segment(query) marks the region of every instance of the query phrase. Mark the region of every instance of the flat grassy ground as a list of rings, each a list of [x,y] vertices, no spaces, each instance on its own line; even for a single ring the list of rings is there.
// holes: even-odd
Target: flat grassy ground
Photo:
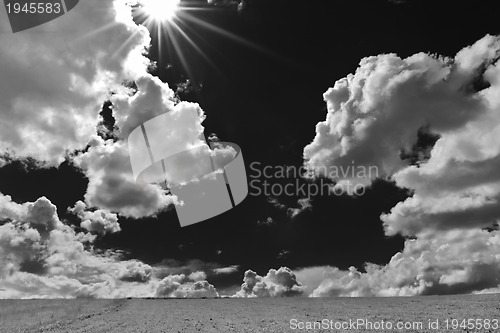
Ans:
[[[500,332],[500,329],[446,329],[444,320],[449,319],[500,319],[500,295],[479,295],[477,296],[436,296],[408,298],[338,298],[320,299],[298,298],[262,299],[226,299],[176,300],[171,299],[99,300],[80,299],[76,300],[10,300],[0,301],[0,332],[12,333],[17,332],[186,332],[337,332]],[[422,322],[423,329],[391,330],[386,329],[372,330],[298,329],[300,323],[319,321],[325,318],[334,322],[348,322],[349,320],[366,319],[372,323],[384,321],[396,322]],[[439,320],[440,329],[428,329],[428,319],[434,321]],[[290,321],[294,319],[298,320],[292,326]]]

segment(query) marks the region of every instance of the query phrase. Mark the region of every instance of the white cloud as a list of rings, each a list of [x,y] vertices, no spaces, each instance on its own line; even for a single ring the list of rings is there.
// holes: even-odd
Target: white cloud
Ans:
[[[393,176],[398,186],[408,188],[414,191],[415,195],[393,208],[389,214],[381,216],[388,234],[401,233],[407,235],[414,235],[429,229],[446,230],[456,228],[474,228],[490,226],[498,222],[500,218],[500,211],[498,203],[500,198],[500,145],[497,139],[500,134],[500,115],[498,111],[500,106],[500,65],[498,61],[492,64],[490,59],[498,59],[500,55],[500,41],[498,37],[487,36],[470,47],[464,49],[458,53],[455,59],[461,75],[470,79],[480,79],[489,83],[490,87],[472,95],[481,104],[481,108],[471,108],[467,112],[477,115],[466,123],[446,131],[437,131],[441,136],[432,150],[430,159],[419,167],[411,166],[402,169]],[[478,66],[484,66],[484,74],[476,72]]]
[[[122,260],[118,254],[111,252],[100,254],[96,252],[89,246],[94,237],[81,233],[77,233],[70,227],[62,223],[57,216],[55,206],[47,199],[42,197],[33,203],[16,204],[8,198],[0,194],[0,202],[13,208],[9,214],[4,213],[1,217],[4,222],[0,227],[0,298],[15,298],[102,297],[153,296],[159,280],[152,278],[152,267],[136,260]]]
[[[16,212],[8,216],[3,214],[4,224],[0,225],[0,299],[7,298],[67,298],[84,297],[107,298],[142,297],[173,297],[186,298],[219,297],[217,290],[207,280],[207,274],[202,271],[189,271],[189,274],[172,274],[162,277],[163,272],[171,269],[163,265],[154,267],[137,260],[124,260],[119,253],[109,250],[103,253],[93,250],[91,242],[96,238],[84,233],[76,233],[74,229],[62,223],[57,224],[57,228],[43,235],[34,227],[39,225],[19,219]],[[22,215],[29,210],[32,203],[28,203],[19,205],[0,194],[0,200],[12,206],[18,205]],[[46,215],[42,210],[33,210],[30,216],[35,221],[43,221]],[[46,206],[53,205],[46,199],[38,199]],[[196,263],[210,267],[216,264]],[[172,266],[171,270],[178,269]]]
[[[0,226],[0,280],[20,269],[21,265],[31,264],[35,265],[40,262],[41,258],[37,255],[37,250],[41,237],[37,230],[30,228],[26,225],[20,226],[17,228],[12,224],[8,223]],[[40,264],[36,266],[40,268]]]
[[[211,298],[220,297],[214,286],[210,284],[205,280],[206,276],[204,272],[194,272],[187,276],[183,274],[177,275],[171,275],[164,278],[159,284],[156,293],[157,297],[191,298],[199,298],[206,297]]]
[[[152,267],[139,261],[135,260],[130,260],[125,266],[121,267],[119,275],[119,279],[123,281],[136,282],[146,282],[150,280],[152,276],[153,271]]]
[[[82,221],[80,226],[88,231],[102,235],[109,233],[119,232],[121,229],[119,224],[117,215],[104,210],[98,210],[90,211],[85,203],[81,201],[78,201],[73,208],[67,210],[77,215]]]
[[[207,277],[206,273],[202,271],[198,271],[196,272],[192,272],[192,273],[188,275],[188,279],[196,282],[199,281],[205,280]]]
[[[5,196],[0,193],[0,220],[22,220],[28,223],[32,227],[45,234],[53,230],[60,228],[62,225],[57,215],[57,207],[50,202],[46,197],[42,197],[34,202],[19,204],[13,202],[10,196]]]
[[[233,297],[280,297],[303,296],[303,287],[301,283],[297,281],[297,279],[293,271],[286,267],[282,267],[277,270],[273,269],[269,270],[268,274],[264,277],[260,276],[251,270],[246,270],[241,288]]]
[[[62,224],[59,219],[57,215],[57,207],[50,202],[47,198],[41,197],[33,203],[26,203],[26,214],[24,217],[25,221],[29,222],[31,226],[32,226],[42,232],[49,232],[53,230],[61,228]]]
[[[328,279],[332,279],[339,278],[339,273],[342,273],[338,268],[330,266],[313,266],[315,267],[310,267],[293,270],[296,275],[297,280],[302,282],[304,290],[304,295],[311,295],[318,286],[324,281]]]
[[[149,44],[150,39],[147,30],[134,24],[130,15],[123,14],[131,10],[122,0],[82,0],[73,10],[59,18],[36,28],[19,33],[0,33],[0,44],[9,46],[0,49],[0,154],[8,153],[18,157],[33,157],[56,166],[63,160],[68,150],[81,149],[85,146],[95,131],[100,108],[111,90],[118,89],[123,80],[132,78],[139,72],[145,72],[147,60],[141,54]],[[8,20],[2,18],[0,25],[0,31],[9,31]]]
[[[70,157],[89,179],[89,185],[85,198],[85,204],[96,209],[92,217],[87,213],[81,226],[97,233],[114,232],[119,228],[113,213],[136,218],[154,215],[174,203],[175,199],[157,186],[136,184],[132,176],[126,140],[128,130],[157,115],[169,111],[187,115],[186,109],[195,110],[199,116],[195,119],[187,119],[184,125],[192,129],[189,135],[199,141],[204,114],[196,103],[180,103],[174,106],[172,101],[174,94],[167,84],[146,72],[150,60],[143,55],[151,40],[147,29],[134,23],[129,0],[90,0],[81,2],[69,13],[35,29],[16,34],[1,34],[0,43],[10,46],[0,50],[0,153],[9,153],[14,158],[31,157],[57,166],[73,150],[83,150],[88,144],[91,148]],[[108,99],[112,99],[120,140],[116,142],[105,142],[96,136],[100,107]],[[139,89],[136,93],[121,84],[134,81]]]
[[[394,255],[390,262],[384,266],[369,264],[365,267],[367,273],[362,273],[352,266],[349,271],[343,271],[330,267],[319,267],[302,269],[296,273],[308,290],[315,289],[310,295],[314,297],[325,297],[348,296],[352,297],[371,296],[405,296],[439,294],[480,293],[492,290],[500,285],[500,235],[498,231],[469,230],[467,231],[449,231],[439,235],[431,234],[421,236],[415,240],[407,240],[403,251]],[[318,271],[323,271],[322,279],[318,278]]]
[[[154,215],[176,202],[176,198],[157,185],[137,184],[133,178],[126,141],[128,132],[136,126],[164,112],[173,112],[183,117],[183,127],[178,137],[172,137],[173,144],[184,144],[186,149],[202,139],[204,114],[198,104],[183,102],[173,105],[174,92],[164,83],[146,72],[150,61],[143,54],[151,40],[146,28],[136,25],[132,19],[130,1],[122,0],[83,0],[69,13],[34,30],[16,34],[0,34],[0,42],[10,47],[0,49],[0,154],[8,153],[12,159],[31,157],[55,166],[68,157],[90,179],[84,202],[78,202],[70,210],[82,219],[81,227],[93,233],[103,234],[120,231],[117,214],[134,218]],[[96,236],[86,232],[78,233],[58,218],[56,208],[49,200],[43,197],[32,203],[17,204],[10,197],[0,194],[0,273],[0,298],[107,297],[151,297],[165,289],[169,283],[179,280],[178,276],[170,275],[161,280],[154,274],[162,274],[166,267],[158,269],[136,260],[124,260],[117,252],[98,253],[91,245]],[[218,295],[214,287],[206,281],[206,274],[202,272],[189,273],[167,296],[172,297],[214,297]],[[101,105],[109,98],[114,103],[113,114],[116,119],[118,141],[105,141],[96,135]],[[223,159],[229,156],[227,151],[213,151],[214,157]],[[138,90],[126,88],[121,84],[134,81]],[[0,31],[8,31],[7,20],[1,20]],[[6,165],[10,159],[0,159],[0,166]]]
[[[319,172],[330,168],[347,167],[352,163],[366,167],[376,166],[395,181],[397,186],[410,189],[413,193],[411,197],[393,207],[390,213],[381,216],[387,236],[398,234],[417,237],[406,241],[404,251],[395,255],[386,266],[368,264],[364,274],[353,268],[349,271],[341,271],[335,268],[318,268],[304,269],[297,273],[313,296],[382,296],[484,292],[498,288],[500,281],[499,231],[481,230],[485,227],[493,227],[500,219],[499,201],[500,197],[500,145],[497,139],[500,134],[500,38],[489,35],[459,52],[453,59],[419,53],[403,60],[393,54],[369,57],[362,60],[356,73],[338,81],[324,96],[328,106],[327,120],[318,124],[314,141],[303,150],[307,166]],[[425,126],[440,138],[431,149],[429,159],[410,166],[399,157],[402,150],[410,151],[417,140],[417,131]],[[326,269],[328,276],[320,284],[311,272]]]
[[[126,94],[114,96],[112,100],[114,105],[114,115],[116,119],[116,123],[119,128],[123,139],[126,139],[132,130],[146,121],[166,112],[174,111],[175,106],[173,100],[175,96],[174,91],[169,88],[168,84],[164,83],[158,78],[145,74],[136,80],[137,92],[130,97]]]
[[[214,161],[226,160],[232,152],[227,149],[203,150],[190,150],[204,143],[204,128],[202,124],[205,118],[203,110],[195,103],[181,102],[174,105],[172,101],[174,94],[167,84],[144,72],[143,77],[137,78],[137,92],[131,96],[127,94],[116,94],[112,99],[114,106],[113,110],[120,140],[116,142],[110,141],[105,141],[98,137],[94,137],[90,144],[90,148],[85,152],[81,153],[74,158],[74,163],[81,168],[90,181],[85,198],[87,205],[107,210],[124,216],[136,218],[155,215],[177,201],[176,197],[167,193],[158,186],[136,182],[132,170],[127,142],[128,136],[133,129],[151,119],[167,112],[175,119],[175,127],[170,123],[164,123],[160,133],[155,133],[162,141],[158,144],[174,147],[176,151],[191,151],[193,154],[180,154],[170,157],[166,165],[166,177],[169,181],[176,180],[190,180],[189,176],[196,173],[192,171],[200,166],[193,162],[194,154],[212,154]]]
[[[213,272],[218,275],[231,274],[238,272],[239,268],[239,266],[237,265],[232,265],[232,266],[217,268],[213,269]]]
[[[174,202],[175,198],[168,194],[159,186],[155,185],[136,183],[132,173],[127,146],[123,141],[114,142],[110,141],[104,141],[100,138],[94,138],[88,151],[74,158],[74,163],[81,168],[89,179],[89,183],[85,197],[87,205],[118,213],[124,216],[136,218],[153,215],[165,209]]]
[[[4,195],[0,193],[0,220],[9,219],[19,218],[25,214],[25,207],[14,202],[13,202],[11,197],[7,195]]]
[[[497,111],[500,104],[500,68],[495,61],[500,55],[500,42],[498,37],[486,36],[475,44],[460,51],[454,59],[437,58],[429,55],[418,54],[403,60],[394,55],[383,55],[363,59],[356,73],[338,81],[325,95],[329,110],[326,121],[318,124],[316,138],[304,151],[308,166],[319,171],[329,167],[347,167],[353,160],[356,165],[376,166],[394,179],[397,185],[413,190],[415,195],[394,207],[390,214],[382,216],[388,234],[416,235],[420,231],[428,228],[449,229],[456,227],[480,227],[492,225],[500,216],[497,202],[500,196],[500,179],[499,175],[500,147],[496,139],[500,132],[500,115]],[[409,150],[416,140],[416,133],[422,126],[429,126],[433,133],[440,135],[428,161],[417,166],[408,166],[398,156],[402,149]],[[492,86],[479,92],[474,92],[471,85],[478,80],[485,80]]]
[[[387,54],[365,58],[361,62],[355,74],[351,74],[340,80],[323,95],[329,109],[325,120],[316,126],[316,136],[313,142],[304,148],[304,156],[307,166],[319,172],[331,167],[347,169],[353,162],[357,166],[377,166],[379,170],[390,176],[406,166],[400,158],[401,149],[410,150],[416,141],[418,129],[429,125],[432,131],[441,135],[453,135],[456,130],[487,116],[491,111],[485,92],[477,94],[472,91],[471,86],[481,73],[482,66],[491,66],[497,55],[500,43],[497,37],[487,36],[474,46],[459,53],[455,60],[421,53],[402,59],[394,54]]]

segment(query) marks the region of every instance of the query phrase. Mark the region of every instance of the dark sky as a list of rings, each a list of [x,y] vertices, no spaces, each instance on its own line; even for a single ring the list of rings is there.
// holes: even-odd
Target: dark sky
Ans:
[[[420,51],[452,56],[461,49],[486,35],[499,33],[497,12],[490,1],[436,1],[338,0],[312,1],[278,0],[250,0],[241,12],[234,5],[204,6],[195,1],[185,1],[184,6],[203,10],[183,10],[176,21],[204,54],[199,53],[181,35],[175,37],[184,55],[176,53],[171,40],[164,39],[160,46],[154,37],[149,57],[157,62],[157,68],[151,71],[174,88],[190,79],[188,89],[178,90],[181,99],[199,103],[206,113],[205,134],[216,133],[221,140],[237,143],[242,149],[248,172],[250,163],[257,161],[267,165],[289,165],[298,167],[303,163],[302,150],[314,137],[314,125],[325,118],[326,106],[321,95],[339,79],[355,71],[361,58],[382,53],[395,53],[404,58]],[[286,208],[297,208],[300,197],[284,197],[276,198],[284,207],[271,203],[266,196],[250,196],[236,208],[212,219],[189,227],[181,228],[173,208],[154,219],[135,220],[120,218],[122,232],[105,236],[96,243],[97,248],[115,248],[127,251],[129,257],[156,264],[164,260],[182,266],[195,259],[225,265],[240,265],[240,272],[211,282],[217,287],[241,282],[241,272],[250,268],[261,274],[281,266],[293,268],[318,265],[330,265],[345,269],[353,265],[361,269],[364,262],[384,264],[404,245],[401,236],[385,237],[379,216],[411,194],[394,186],[390,181],[379,180],[361,197],[312,197],[312,206],[293,219],[289,215]],[[44,194],[59,208],[62,217],[72,218],[63,209],[84,198],[86,179],[70,165],[64,164],[57,169],[31,170],[17,162],[0,169],[0,192],[9,193],[16,202],[33,201]],[[195,23],[198,18],[218,28],[210,29]],[[245,40],[239,41],[216,31],[220,29]],[[274,221],[268,225],[259,222],[270,218]]]

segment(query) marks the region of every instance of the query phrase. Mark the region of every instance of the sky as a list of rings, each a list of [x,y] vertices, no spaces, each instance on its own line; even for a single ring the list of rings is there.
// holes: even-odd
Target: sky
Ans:
[[[0,298],[241,297],[330,297],[442,295],[500,292],[500,174],[500,61],[500,38],[492,1],[342,0],[315,2],[288,0],[182,0],[174,17],[167,22],[154,21],[143,4],[124,0],[84,0],[60,18],[22,32],[12,33],[4,6],[0,10]],[[191,226],[181,227],[175,207],[181,203],[174,193],[156,184],[135,182],[130,159],[127,136],[143,123],[167,112],[184,121],[178,131],[165,129],[165,139],[187,150],[202,137],[212,142],[231,142],[240,146],[246,169],[249,193],[245,200],[227,212]],[[175,161],[172,172],[184,172],[190,163]],[[226,156],[222,148],[213,152]]]

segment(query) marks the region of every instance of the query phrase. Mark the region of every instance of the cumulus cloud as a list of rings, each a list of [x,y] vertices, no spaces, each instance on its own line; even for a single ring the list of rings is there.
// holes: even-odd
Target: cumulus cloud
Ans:
[[[356,73],[338,81],[324,96],[328,106],[327,120],[317,125],[315,140],[303,150],[307,166],[320,174],[333,167],[348,168],[351,163],[362,166],[376,166],[395,181],[398,186],[412,190],[415,195],[394,207],[390,213],[382,216],[387,234],[392,235],[397,233],[413,236],[426,229],[449,230],[456,228],[473,228],[491,226],[499,219],[500,180],[499,176],[500,146],[495,138],[500,134],[499,94],[500,90],[500,37],[488,36],[465,48],[452,59],[420,53],[403,60],[393,54],[376,56],[363,59]],[[429,158],[410,166],[401,157],[401,151],[410,151],[417,140],[419,129],[426,127],[439,138],[431,150]]]
[[[475,81],[483,75],[482,70],[486,67],[492,71],[494,62],[498,56],[499,41],[497,37],[487,36],[470,48],[463,50],[453,59],[421,53],[402,59],[393,53],[363,58],[356,72],[336,82],[324,95],[328,110],[326,120],[316,125],[316,136],[312,143],[305,147],[304,156],[308,167],[321,173],[331,167],[342,167],[347,168],[353,163],[358,166],[376,166],[387,175],[391,175],[405,167],[405,163],[400,158],[401,149],[409,150],[416,141],[418,130],[427,125],[433,132],[443,135],[451,135],[471,122],[486,116],[492,111],[486,97],[487,92],[475,92],[472,88]],[[491,82],[491,73],[483,76]]]
[[[15,216],[20,216],[23,214],[24,208],[20,205],[12,201],[12,198],[8,195],[6,195],[0,194],[0,220],[9,219],[13,218]]]
[[[220,297],[214,286],[209,283],[205,279],[207,275],[203,272],[194,272],[187,276],[183,274],[177,275],[171,275],[166,277],[160,282],[156,291],[156,297],[189,298],[203,298],[201,297],[213,298]]]
[[[153,271],[152,267],[139,261],[135,260],[131,260],[121,267],[119,275],[119,279],[123,281],[136,282],[146,282],[150,280],[152,276]]]
[[[175,107],[174,102],[175,93],[169,88],[168,84],[162,82],[159,78],[148,75],[144,75],[135,81],[138,90],[130,96],[126,94],[115,95],[112,100],[114,107],[114,116],[116,119],[116,123],[119,128],[122,138],[126,139],[132,130],[146,121],[166,112],[173,111]]]
[[[123,216],[134,218],[138,218],[155,215],[166,209],[171,205],[179,204],[175,195],[159,185],[136,181],[132,172],[128,147],[124,140],[114,141],[110,140],[106,141],[96,135],[89,144],[87,151],[74,157],[73,163],[82,170],[89,180],[88,187],[85,196],[85,205],[99,208],[98,213],[93,214],[94,220],[104,213],[106,219],[97,223],[84,223],[89,227],[98,227],[104,223],[108,223],[115,218],[108,212],[115,212]],[[200,149],[179,158],[170,159],[166,165],[166,177],[169,181],[190,180],[189,176],[195,174],[200,165],[194,162],[195,157],[204,154],[206,161],[213,161],[215,165],[220,165],[233,156],[235,152],[232,148],[210,150],[206,145]],[[189,116],[185,118],[186,124],[176,128],[173,133],[180,131],[184,134],[179,136],[183,141],[173,137],[171,144],[176,147],[184,147],[188,149],[192,145],[198,145],[202,143],[200,136],[204,132],[201,124],[203,114],[200,108],[200,118],[193,119]],[[199,106],[189,103],[182,103],[177,105],[173,113],[188,113],[188,109]],[[170,131],[166,130],[165,140],[169,139],[167,135]],[[191,132],[187,129],[191,126],[193,127]],[[117,223],[111,223],[114,227]]]
[[[45,197],[29,203],[16,203],[7,195],[0,194],[0,298],[152,297],[158,294],[170,297],[218,297],[214,287],[207,282],[205,273],[201,272],[165,276],[165,266],[158,268],[136,260],[125,260],[120,253],[110,250],[103,252],[94,249],[92,244],[98,234],[114,233],[120,230],[118,215],[135,218],[155,215],[176,202],[176,198],[157,185],[137,184],[133,178],[127,146],[127,136],[133,128],[162,113],[171,112],[183,119],[183,128],[178,128],[179,137],[171,136],[172,143],[188,148],[202,141],[204,114],[198,104],[177,101],[169,86],[147,72],[150,61],[145,54],[151,40],[147,29],[134,23],[130,6],[134,1],[122,0],[91,0],[81,2],[69,13],[40,27],[18,34],[0,34],[0,43],[10,46],[0,50],[0,154],[0,167],[14,159],[30,157],[35,159],[39,166],[56,165],[67,159],[80,169],[90,181],[83,201],[78,202],[68,210],[80,218],[83,232],[78,232],[59,219],[56,207]],[[97,135],[104,128],[99,113],[105,101],[114,104],[109,109],[115,119],[112,140],[105,140]],[[221,161],[229,156],[227,149],[215,149],[212,154]],[[9,31],[8,20],[1,20],[0,30]],[[211,268],[222,268],[211,264]]]
[[[92,217],[87,212],[81,227],[97,233],[114,232],[119,229],[113,213],[135,218],[154,215],[175,202],[175,198],[157,186],[134,183],[126,141],[131,129],[156,116],[169,111],[183,116],[194,112],[195,117],[184,117],[184,131],[176,131],[169,139],[172,145],[191,147],[196,142],[202,141],[204,113],[196,103],[174,103],[175,94],[168,85],[146,71],[151,61],[144,55],[151,40],[146,28],[135,23],[132,18],[131,1],[122,0],[90,1],[81,2],[69,13],[35,29],[18,34],[1,34],[0,42],[11,47],[0,51],[0,111],[0,155],[8,154],[12,159],[30,157],[49,165],[57,165],[67,157],[90,179],[85,199],[85,205],[96,208]],[[114,132],[116,142],[103,140],[96,135],[102,128],[99,112],[103,103],[109,99],[113,104],[112,111],[116,121]],[[8,31],[8,21],[4,20],[1,27]],[[2,165],[9,161],[2,158]]]
[[[167,208],[170,204],[174,203],[174,198],[157,185],[143,184],[136,183],[132,174],[127,146],[123,141],[114,142],[110,140],[105,141],[96,136],[87,151],[75,157],[73,163],[82,169],[89,179],[89,183],[85,197],[86,204],[93,207],[97,207],[129,217],[138,218],[152,215]]]
[[[33,203],[18,204],[12,201],[10,197],[0,194],[0,200],[3,204],[0,219],[4,222],[0,227],[0,298],[69,298],[84,297],[107,298],[142,297],[173,297],[186,298],[219,297],[217,290],[207,280],[207,274],[202,271],[192,271],[188,274],[171,274],[160,278],[164,266],[157,268],[135,259],[124,260],[120,253],[110,250],[103,252],[95,251],[91,245],[96,237],[85,233],[77,233],[74,229],[60,221],[53,204],[47,198],[41,198]],[[86,206],[80,201],[72,210],[77,214],[87,214]],[[223,275],[229,272],[221,271]],[[42,224],[47,227],[41,229]]]
[[[0,272],[0,278],[3,278],[22,268],[30,271],[43,270],[43,266],[40,263],[42,259],[36,250],[39,246],[39,242],[41,238],[40,233],[36,230],[25,225],[17,227],[11,224],[5,224],[0,226],[0,254],[2,257],[0,260],[1,265]],[[9,256],[8,261],[6,258],[7,254]]]
[[[49,233],[42,234],[34,227],[38,225],[25,220],[19,220],[17,214],[3,215],[4,224],[0,225],[0,298],[69,298],[84,297],[107,298],[142,297],[178,297],[182,298],[219,297],[215,287],[208,282],[206,273],[198,271],[189,274],[169,275],[161,279],[157,277],[157,269],[137,260],[124,260],[119,253],[111,251],[101,253],[94,251],[90,245],[95,238],[83,233],[76,233],[73,228],[61,223]],[[43,210],[37,210],[40,216],[33,212],[31,216],[37,221],[44,220]],[[19,205],[27,211],[30,204]],[[39,202],[51,203],[46,198]],[[0,197],[4,201],[9,201],[4,195]],[[10,201],[11,205],[17,204]]]
[[[193,147],[197,147],[205,143],[202,123],[205,119],[204,112],[197,103],[182,102],[174,103],[174,93],[167,84],[147,73],[143,73],[135,81],[136,87],[134,93],[117,93],[111,98],[116,129],[117,141],[107,140],[94,136],[90,143],[90,148],[76,156],[73,160],[74,164],[81,168],[90,181],[85,198],[86,204],[120,214],[124,216],[136,218],[155,215],[176,202],[176,198],[157,185],[152,185],[147,182],[136,182],[132,170],[127,142],[129,134],[136,128],[152,118],[168,112],[175,122],[164,122],[161,127],[153,130],[156,137],[161,138],[161,145],[166,145],[176,151],[193,151],[193,154],[176,155],[165,162],[166,169],[165,173],[168,180],[182,180],[193,173],[193,168],[197,168],[198,164],[193,162],[195,153],[202,154],[213,154],[214,161],[223,160],[228,155],[227,149],[215,149],[211,151],[205,144],[206,150],[192,150]]]
[[[310,268],[299,272],[309,290],[314,287],[313,296],[380,296],[484,292],[497,289],[500,284],[498,229],[500,189],[499,167],[500,147],[497,139],[500,133],[500,37],[487,35],[472,45],[463,49],[453,59],[420,53],[404,59],[392,54],[369,57],[362,60],[356,72],[339,81],[323,95],[329,109],[326,120],[318,124],[314,141],[303,150],[306,165],[320,175],[325,175],[332,168],[348,168],[350,164],[366,167],[375,166],[400,187],[410,189],[412,196],[394,207],[381,217],[387,235],[401,234],[415,238],[406,241],[404,250],[394,256],[386,266],[368,264],[364,273],[352,268],[345,272],[334,268]],[[423,127],[438,139],[423,159],[409,165],[400,153],[412,150]],[[313,269],[326,271],[329,276],[319,283],[310,276]],[[373,179],[355,179],[368,184]]]
[[[301,268],[294,270],[298,281],[301,281],[305,295],[311,295],[320,284],[324,281],[331,279],[335,279],[340,277],[339,274],[340,270],[338,268],[330,266],[312,266],[314,267]]]
[[[82,233],[78,233],[72,228],[62,223],[57,215],[55,207],[49,200],[43,197],[32,203],[19,204],[11,201],[10,197],[0,195],[0,201],[12,209],[7,213],[5,209],[1,217],[3,223],[0,227],[0,298],[41,298],[104,297],[153,296],[159,281],[152,279],[152,266],[133,260],[122,260],[119,254],[111,252],[99,254],[90,247],[95,237]]]
[[[119,88],[123,80],[134,77],[138,72],[145,72],[148,61],[142,54],[150,39],[147,30],[134,24],[130,15],[126,15],[128,8],[125,1],[99,0],[82,1],[71,11],[57,19],[33,29],[20,33],[1,33],[0,44],[10,46],[0,50],[0,131],[0,154],[7,153],[16,157],[31,157],[56,165],[63,161],[68,151],[84,148],[94,132],[100,107],[111,91]],[[0,31],[10,31],[8,19],[1,19]]]
[[[303,296],[303,287],[301,283],[297,281],[296,276],[293,271],[286,267],[282,267],[277,270],[273,269],[269,270],[268,274],[264,277],[260,276],[255,272],[251,270],[246,270],[241,288],[233,297],[280,297]]]
[[[164,209],[173,202],[173,198],[157,187],[148,185],[139,185],[132,179],[130,163],[126,144],[123,140],[119,142],[104,141],[96,136],[100,107],[112,94],[117,105],[117,122],[125,131],[137,122],[147,120],[155,114],[169,111],[173,104],[169,99],[174,94],[167,85],[147,73],[148,59],[143,55],[151,40],[146,28],[136,25],[132,19],[132,10],[127,1],[103,1],[92,0],[80,2],[71,12],[36,29],[17,34],[1,34],[0,42],[11,47],[0,51],[0,117],[0,154],[8,154],[14,158],[30,157],[57,166],[71,151],[84,149],[90,142],[90,149],[79,153],[73,161],[90,180],[84,202],[90,207],[97,207],[97,211],[81,213],[82,227],[97,233],[115,232],[120,229],[114,213],[136,218],[152,215]],[[139,90],[136,96],[130,97],[133,92],[122,83],[135,81]],[[130,99],[135,104],[128,108],[123,105]],[[2,28],[7,29],[8,20],[2,20]]]
[[[465,231],[447,231],[438,238],[431,234],[412,240],[407,240],[403,251],[394,255],[390,262],[384,266],[372,264],[367,264],[365,268],[366,272],[360,272],[352,266],[347,272],[331,267],[315,267],[298,270],[297,275],[304,284],[312,297],[331,297],[342,296],[355,297],[378,296],[405,296],[443,294],[479,293],[497,288],[500,284],[500,236],[499,231],[471,230]]]
[[[118,222],[118,217],[117,215],[104,210],[98,210],[90,211],[85,203],[81,201],[78,201],[73,208],[69,209],[69,211],[78,216],[82,221],[80,226],[88,231],[102,235],[109,233],[113,233],[117,232],[121,230],[120,226]]]
[[[57,229],[62,226],[62,224],[57,215],[57,207],[50,202],[46,197],[42,197],[34,202],[19,204],[13,202],[10,196],[5,196],[0,193],[0,220],[22,220],[28,223],[31,227],[44,234],[46,234],[53,230]]]
[[[393,177],[398,186],[412,189],[415,195],[394,207],[390,213],[382,217],[388,234],[401,233],[407,235],[414,235],[429,229],[447,230],[455,228],[473,228],[491,226],[498,222],[500,215],[498,201],[500,197],[500,179],[499,175],[500,147],[496,139],[500,133],[500,115],[498,111],[500,106],[500,64],[491,60],[500,58],[500,38],[488,36],[473,45],[462,50],[456,55],[456,63],[468,70],[463,70],[462,76],[475,76],[477,80],[485,81],[489,87],[478,92],[473,96],[485,106],[482,110],[471,109],[470,112],[479,114],[462,126],[457,127],[448,132],[436,132],[442,136],[432,150],[430,159],[419,166],[409,166],[395,173]],[[476,67],[482,67],[481,73],[477,73]]]

